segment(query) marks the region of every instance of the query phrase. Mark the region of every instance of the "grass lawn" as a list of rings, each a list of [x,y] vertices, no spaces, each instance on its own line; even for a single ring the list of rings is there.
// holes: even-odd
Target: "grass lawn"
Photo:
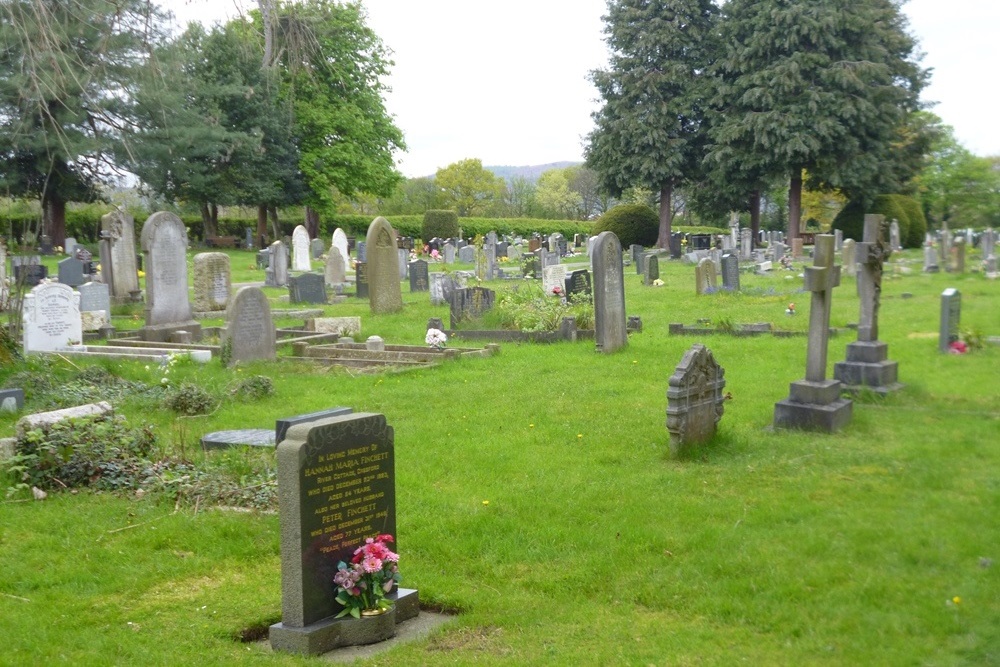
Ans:
[[[923,274],[917,251],[906,251],[886,270],[879,330],[906,390],[885,399],[865,395],[855,402],[852,424],[834,436],[770,430],[774,406],[805,373],[805,337],[668,336],[668,324],[773,322],[777,328],[805,332],[810,304],[796,272],[743,277],[744,293],[695,296],[693,266],[660,261],[662,287],[648,287],[626,266],[626,310],[645,325],[618,354],[598,355],[592,343],[504,344],[499,355],[416,370],[370,374],[284,362],[235,368],[179,364],[171,382],[196,381],[216,397],[219,406],[207,416],[178,419],[148,395],[125,398],[117,405],[131,424],[152,423],[162,451],[251,475],[274,464],[273,452],[201,452],[199,436],[222,428],[271,427],[277,418],[341,405],[384,414],[395,429],[397,520],[403,586],[419,588],[422,602],[459,612],[427,640],[401,645],[365,664],[848,665],[1000,665],[1000,347],[990,345],[964,356],[937,353],[940,292],[951,286],[962,292],[962,329],[1000,336],[1000,283],[975,275]],[[318,664],[316,659],[272,654],[265,643],[240,643],[239,633],[281,620],[278,516],[175,502],[163,493],[139,497],[82,491],[52,493],[41,503],[17,494],[0,506],[0,664]],[[723,367],[731,395],[715,441],[680,461],[669,459],[665,421],[667,381],[685,351],[696,341],[706,344]],[[376,317],[357,299],[325,308],[329,315],[361,315],[363,338],[379,334],[389,343],[422,344],[427,319],[449,312],[403,286],[404,312]],[[844,328],[859,317],[854,277],[845,277],[833,296],[832,327]],[[63,380],[77,372],[67,361],[34,359],[0,371],[0,387],[25,370]],[[237,380],[254,373],[272,377],[275,395],[250,403],[228,393]],[[232,251],[234,282],[263,281],[250,252]],[[124,378],[156,385],[158,372],[134,362],[108,365]],[[829,372],[855,336],[846,330],[830,340]],[[11,435],[16,416],[0,416],[0,436]],[[29,392],[29,408],[37,408],[42,392]],[[286,290],[266,289],[274,304]],[[789,301],[797,303],[797,316],[784,315]]]

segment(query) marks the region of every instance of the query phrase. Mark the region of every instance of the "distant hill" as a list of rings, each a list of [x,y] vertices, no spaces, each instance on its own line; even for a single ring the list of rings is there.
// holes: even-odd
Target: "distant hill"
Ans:
[[[564,161],[540,165],[522,166],[484,166],[484,169],[490,171],[497,176],[499,176],[510,182],[513,177],[518,176],[524,177],[533,182],[537,180],[542,173],[552,169],[560,169],[572,166],[583,164],[582,162]]]

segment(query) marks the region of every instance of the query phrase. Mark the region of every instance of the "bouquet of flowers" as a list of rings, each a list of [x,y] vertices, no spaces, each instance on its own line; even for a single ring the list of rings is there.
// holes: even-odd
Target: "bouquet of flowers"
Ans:
[[[399,556],[388,548],[387,543],[395,542],[392,535],[382,534],[374,538],[367,538],[364,545],[355,551],[350,563],[340,562],[334,580],[338,590],[336,601],[345,607],[335,618],[340,618],[348,615],[359,619],[363,612],[382,612],[393,605],[385,596],[401,578],[399,574],[398,565]]]
[[[431,328],[426,331],[425,343],[429,346],[436,349],[443,349],[447,341],[447,335],[441,330],[435,328]]]

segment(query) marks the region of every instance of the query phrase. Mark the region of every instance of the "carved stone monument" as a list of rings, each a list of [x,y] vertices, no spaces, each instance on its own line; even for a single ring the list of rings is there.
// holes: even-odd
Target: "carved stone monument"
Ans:
[[[144,224],[141,235],[141,243],[145,257],[146,279],[146,323],[139,333],[144,341],[167,342],[177,331],[189,332],[194,340],[200,340],[200,324],[194,320],[188,294],[186,249],[187,245],[186,230],[180,218],[170,212],[157,212],[150,216]]]
[[[668,401],[666,426],[670,434],[670,449],[672,458],[680,456],[688,446],[709,441],[715,434],[724,411],[724,370],[715,360],[710,350],[701,344],[695,344],[687,351],[670,379],[667,394]]]

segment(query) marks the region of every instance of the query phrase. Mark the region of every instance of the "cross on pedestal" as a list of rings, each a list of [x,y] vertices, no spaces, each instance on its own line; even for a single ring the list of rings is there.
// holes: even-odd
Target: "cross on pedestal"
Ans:
[[[818,235],[815,240],[814,265],[805,269],[804,286],[806,290],[812,292],[807,353],[807,363],[806,380],[812,382],[823,382],[826,378],[827,353],[828,347],[830,314],[832,299],[832,289],[840,284],[840,266],[834,265],[834,237],[830,235]]]
[[[860,310],[858,330],[858,341],[873,342],[878,339],[878,317],[883,269],[883,263],[891,254],[891,248],[884,239],[884,215],[866,215],[864,219],[863,241],[856,246],[862,269],[858,276],[858,292],[860,300]]]

